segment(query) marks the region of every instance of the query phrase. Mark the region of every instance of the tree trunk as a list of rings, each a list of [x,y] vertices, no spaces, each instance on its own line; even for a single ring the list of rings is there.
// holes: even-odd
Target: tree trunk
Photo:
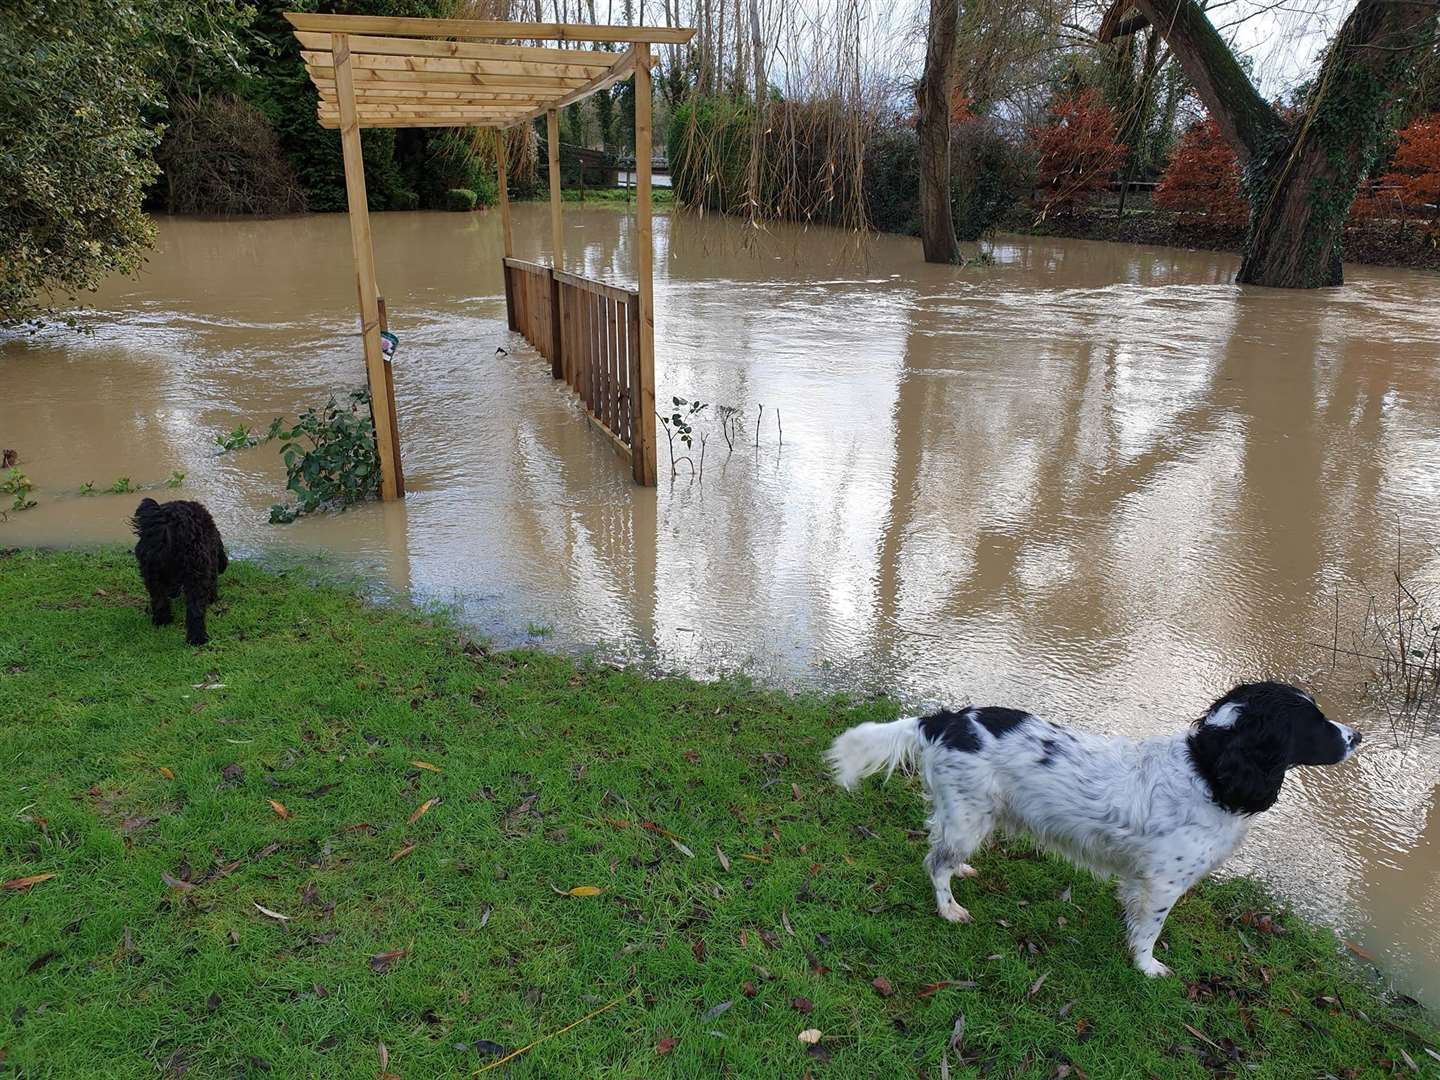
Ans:
[[[1250,232],[1237,281],[1289,289],[1340,285],[1342,232],[1349,207],[1388,130],[1390,108],[1433,39],[1440,8],[1431,0],[1359,0],[1330,46],[1300,119],[1292,128],[1261,97],[1226,44],[1194,0],[1117,0],[1102,22],[1099,36],[1105,41],[1150,23],[1161,33],[1242,163],[1251,211]],[[1142,19],[1121,18],[1132,7],[1141,11]]]
[[[925,67],[917,92],[917,129],[919,148],[921,235],[925,262],[955,263],[960,261],[960,252],[954,228],[950,196],[950,97],[954,82],[959,11],[958,0],[930,0]]]
[[[752,89],[754,115],[752,121],[750,157],[747,180],[750,218],[753,222],[760,216],[761,204],[761,171],[768,106],[767,84],[764,63],[764,48],[758,9],[758,0],[749,0],[749,18],[751,37],[751,52],[753,64]]]

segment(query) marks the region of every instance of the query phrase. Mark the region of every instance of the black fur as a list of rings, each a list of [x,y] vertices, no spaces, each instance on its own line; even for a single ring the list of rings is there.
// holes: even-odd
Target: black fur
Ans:
[[[1197,729],[1188,739],[1189,754],[1198,773],[1204,778],[1216,803],[1233,813],[1254,814],[1270,808],[1278,798],[1286,770],[1294,766],[1332,764],[1342,760],[1362,736],[1355,732],[1349,745],[1344,735],[1302,691],[1283,683],[1263,682],[1240,685],[1218,700],[1197,723]],[[1206,722],[1227,706],[1235,706],[1238,712],[1232,725],[1224,726]]]
[[[979,749],[979,741],[972,724],[965,714],[970,710],[958,711],[942,710],[920,719],[920,730],[923,738],[930,742],[941,741],[946,746],[954,750],[973,753]]]
[[[151,618],[156,627],[173,622],[171,601],[183,591],[186,605],[186,641],[192,645],[204,645],[208,640],[205,621],[206,608],[217,599],[217,577],[227,569],[228,559],[220,534],[207,508],[198,502],[178,500],[161,504],[147,497],[138,506],[130,523],[138,539],[135,551],[140,574],[150,597]]]

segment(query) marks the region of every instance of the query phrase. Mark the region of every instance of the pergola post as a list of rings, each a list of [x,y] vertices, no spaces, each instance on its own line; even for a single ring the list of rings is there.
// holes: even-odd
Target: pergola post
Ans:
[[[553,378],[564,379],[564,368],[561,299],[561,290],[553,272],[563,270],[563,226],[562,222],[558,117],[557,109],[547,110],[547,139],[552,242],[552,267],[549,285],[550,291],[551,361]]]
[[[331,39],[351,234],[360,308],[360,318],[370,400],[381,472],[381,493],[384,501],[403,497],[404,491],[398,468],[398,429],[390,395],[380,338],[381,322],[365,181],[359,122],[357,115],[348,35],[335,33]]]
[[[497,189],[502,231],[502,275],[505,292],[508,329],[513,332],[519,329],[516,315],[511,272],[504,260],[513,257],[513,238],[510,205],[508,194],[508,161],[507,156],[508,130],[495,129],[495,153],[497,164]]]
[[[634,419],[632,458],[633,475],[637,484],[653,487],[657,482],[657,463],[654,334],[653,256],[651,172],[652,145],[652,88],[650,51],[647,42],[635,44],[635,143],[637,187],[636,232],[636,272],[638,276],[640,368],[639,416]]]

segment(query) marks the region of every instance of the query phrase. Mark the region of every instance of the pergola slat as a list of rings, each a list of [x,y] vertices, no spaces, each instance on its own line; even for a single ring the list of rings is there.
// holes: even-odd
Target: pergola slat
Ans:
[[[353,59],[361,55],[387,55],[466,58],[490,60],[513,60],[525,62],[556,62],[568,64],[591,64],[603,66],[614,62],[617,52],[490,44],[408,38],[373,37],[355,34],[349,37]],[[297,31],[295,35],[304,50],[329,51],[331,34]]]
[[[524,88],[528,90],[544,91],[553,89],[568,90],[585,84],[588,80],[584,78],[497,74],[474,74],[405,70],[366,69],[356,75],[354,82],[355,87],[407,84],[422,84],[463,89],[481,89],[499,87]],[[334,82],[334,68],[307,64],[307,70],[317,85],[322,81]]]
[[[605,64],[564,64],[549,62],[523,62],[511,60],[488,60],[380,55],[351,55],[351,67],[361,79],[367,72],[378,70],[441,72],[475,75],[508,75],[571,78],[586,80],[612,68],[615,57]],[[310,66],[333,66],[332,55],[327,51],[307,51],[302,51],[302,59]]]
[[[598,75],[583,85],[575,88],[557,99],[543,103],[528,115],[522,118],[522,122],[535,119],[547,112],[563,107],[608,87],[616,82],[628,77],[634,71],[636,60],[636,51],[633,46],[610,71]]]
[[[568,24],[402,17],[311,14],[286,12],[285,17],[297,31],[328,33],[434,38],[438,37],[506,40],[606,41],[631,43],[684,44],[693,37],[694,29],[612,25]]]

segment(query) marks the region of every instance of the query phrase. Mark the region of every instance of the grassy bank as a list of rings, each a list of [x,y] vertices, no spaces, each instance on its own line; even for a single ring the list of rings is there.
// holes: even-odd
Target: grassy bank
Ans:
[[[24,1076],[466,1076],[541,1038],[495,1076],[940,1076],[943,1054],[952,1076],[1242,1077],[1382,1076],[1435,1067],[1424,1046],[1438,1038],[1425,1014],[1389,1004],[1341,956],[1333,937],[1283,913],[1245,882],[1203,886],[1171,915],[1160,954],[1180,976],[1151,982],[1128,967],[1115,900],[1100,882],[1015,844],[985,852],[959,894],[977,921],[957,928],[937,919],[921,867],[920,798],[900,780],[849,797],[824,782],[817,755],[842,725],[892,715],[893,706],[761,693],[738,685],[652,678],[537,652],[488,653],[442,621],[365,605],[345,594],[233,564],[210,620],[212,645],[189,650],[176,627],[152,630],[128,555],[0,553],[0,737],[6,768],[0,812],[0,879],[54,876],[0,892],[0,1058]]]
[[[583,191],[573,187],[562,187],[561,193],[562,203],[604,206],[633,206],[636,198],[634,189],[614,188],[588,188]],[[670,208],[674,206],[673,190],[665,187],[652,187],[652,205],[654,209]],[[516,198],[515,202],[534,202],[545,203],[549,201],[548,191],[542,187],[535,194],[521,198]]]

